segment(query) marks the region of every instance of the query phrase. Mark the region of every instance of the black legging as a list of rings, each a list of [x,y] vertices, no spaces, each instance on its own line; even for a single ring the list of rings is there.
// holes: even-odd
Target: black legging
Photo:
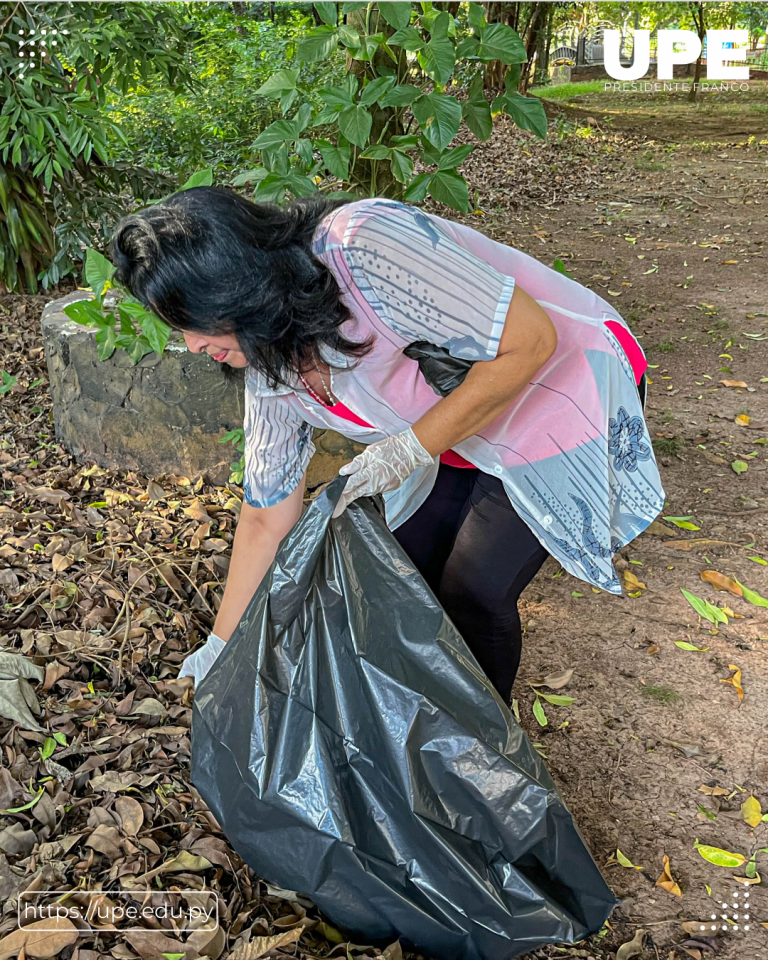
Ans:
[[[508,703],[521,655],[522,631],[517,602],[522,591],[538,571],[548,554],[512,506],[500,480],[473,469],[457,468],[441,464],[435,485],[424,503],[394,534],[438,598],[488,677],[504,700]]]

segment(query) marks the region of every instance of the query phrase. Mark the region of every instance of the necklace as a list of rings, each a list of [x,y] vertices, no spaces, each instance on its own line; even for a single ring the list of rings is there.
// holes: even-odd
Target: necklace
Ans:
[[[327,400],[323,400],[311,387],[300,372],[298,375],[303,385],[311,396],[324,407],[330,407],[335,405],[331,392],[319,368],[318,358],[313,347],[312,352],[315,369],[318,374],[319,378],[328,398]]]

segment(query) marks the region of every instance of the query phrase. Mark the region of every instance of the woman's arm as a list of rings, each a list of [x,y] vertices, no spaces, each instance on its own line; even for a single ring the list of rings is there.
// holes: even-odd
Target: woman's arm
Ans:
[[[274,559],[279,544],[295,524],[301,514],[306,474],[297,488],[286,498],[274,506],[259,508],[243,503],[235,535],[226,587],[222,601],[214,626],[213,633],[224,641],[229,639],[260,583]]]
[[[412,426],[415,436],[430,455],[437,456],[485,427],[509,406],[553,354],[557,346],[557,332],[547,312],[520,287],[516,285],[507,314],[497,355],[493,360],[476,362],[467,375],[463,383],[435,405]]]

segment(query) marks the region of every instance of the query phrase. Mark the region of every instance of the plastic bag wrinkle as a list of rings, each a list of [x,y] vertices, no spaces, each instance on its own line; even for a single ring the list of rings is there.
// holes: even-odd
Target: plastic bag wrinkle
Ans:
[[[338,480],[313,502],[288,537],[228,645],[200,685],[194,703],[192,779],[236,849],[260,877],[308,897],[355,942],[385,946],[395,940],[440,960],[507,960],[548,943],[575,942],[600,929],[615,903],[537,752],[490,685],[473,656],[369,500],[354,502],[337,520],[329,521],[341,488]]]

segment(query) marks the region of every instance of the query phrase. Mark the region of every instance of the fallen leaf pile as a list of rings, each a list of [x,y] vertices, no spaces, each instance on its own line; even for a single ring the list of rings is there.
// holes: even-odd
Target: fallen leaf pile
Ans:
[[[223,953],[249,960],[279,948],[314,957],[381,953],[378,949],[350,944],[298,893],[267,886],[234,853],[189,780],[191,681],[175,679],[181,660],[210,630],[222,592],[242,495],[237,487],[207,487],[200,478],[168,477],[149,479],[76,464],[55,441],[46,384],[47,372],[39,342],[39,312],[46,297],[0,297],[5,334],[0,347],[0,365],[17,379],[0,404],[3,419],[0,459],[4,496],[0,504],[0,873],[0,957],[51,958],[77,941],[80,960],[95,960],[107,950],[115,960],[217,960]],[[84,917],[89,904],[84,890],[106,890],[104,908],[113,917],[116,902],[217,910],[221,926],[202,925],[187,936],[174,929],[172,920],[142,920],[146,926],[121,933],[87,933],[83,919],[47,921],[17,930],[17,899],[45,890],[72,891],[66,903]],[[387,955],[397,960],[398,944]]]

